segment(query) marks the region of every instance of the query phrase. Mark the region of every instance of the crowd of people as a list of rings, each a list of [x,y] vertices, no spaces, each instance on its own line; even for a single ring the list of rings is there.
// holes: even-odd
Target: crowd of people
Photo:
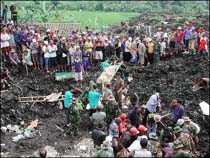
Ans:
[[[78,83],[82,83],[83,78],[88,72],[89,66],[95,67],[96,66],[100,66],[100,63],[114,57],[115,59],[122,60],[126,65],[129,64],[137,65],[138,64],[142,67],[151,64],[156,64],[162,60],[166,60],[167,58],[179,55],[191,53],[194,54],[209,54],[208,45],[208,39],[206,30],[202,27],[198,29],[194,28],[193,24],[191,23],[184,28],[178,27],[177,30],[172,30],[168,29],[164,30],[160,28],[151,36],[143,35],[145,36],[139,36],[134,30],[132,33],[128,32],[128,36],[122,37],[112,33],[100,32],[93,32],[87,29],[86,31],[73,31],[68,35],[66,37],[58,35],[53,28],[45,30],[47,32],[41,32],[39,28],[25,25],[15,25],[8,23],[2,26],[1,31],[1,57],[3,62],[8,61],[17,66],[24,65],[37,69],[44,73],[59,71],[72,71],[76,73],[75,78]]]
[[[88,68],[107,67],[111,64],[110,59],[121,61],[126,65],[138,65],[142,67],[152,64],[157,64],[161,61],[177,56],[185,54],[209,54],[207,32],[203,27],[195,28],[192,22],[184,28],[179,27],[174,30],[159,28],[150,36],[146,34],[141,36],[134,30],[128,32],[127,36],[123,37],[112,33],[102,32],[96,32],[86,29],[86,31],[73,31],[67,36],[61,36],[52,28],[47,28],[44,33],[37,27],[25,25],[19,25],[17,21],[12,22],[3,20],[5,21],[1,28],[1,62],[9,62],[18,67],[29,66],[30,70],[40,71],[44,74],[59,71],[71,71],[75,73],[75,79],[78,86],[82,87],[83,78],[88,74]],[[114,83],[108,83],[99,90],[98,86],[91,81],[85,95],[88,101],[88,105],[86,108],[89,112],[91,123],[90,128],[95,147],[98,148],[97,157],[192,157],[196,157],[196,146],[198,142],[198,135],[200,131],[200,127],[185,115],[186,111],[180,99],[173,99],[171,103],[171,107],[173,111],[172,115],[171,124],[167,126],[160,121],[162,117],[156,113],[161,112],[161,101],[165,97],[161,94],[157,93],[151,96],[146,105],[145,110],[137,104],[138,97],[135,95],[130,97],[130,102],[129,107],[126,101],[125,95],[128,87],[124,86],[130,82],[131,76],[125,76],[124,80],[121,73],[117,73]],[[77,135],[81,119],[79,109],[77,108],[78,100],[74,98],[71,91],[66,91],[64,101],[67,118],[67,125],[69,129],[66,133]],[[1,83],[5,84],[8,77],[8,70],[4,68]],[[123,105],[128,107],[128,112],[123,112]],[[3,17],[5,19],[6,6],[4,6]]]

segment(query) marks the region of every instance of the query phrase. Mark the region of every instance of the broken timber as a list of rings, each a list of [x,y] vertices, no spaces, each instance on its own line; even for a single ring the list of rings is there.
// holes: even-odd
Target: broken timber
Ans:
[[[61,93],[53,93],[47,96],[37,96],[21,97],[17,98],[17,102],[55,102],[60,100],[64,100],[64,95],[60,95],[63,93],[59,92]]]

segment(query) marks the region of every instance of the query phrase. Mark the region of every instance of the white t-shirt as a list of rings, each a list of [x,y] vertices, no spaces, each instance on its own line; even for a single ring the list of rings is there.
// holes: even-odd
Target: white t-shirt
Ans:
[[[8,47],[9,45],[9,41],[10,37],[6,32],[5,34],[1,33],[1,40],[4,40],[2,41],[1,42],[1,48]],[[7,41],[4,41],[5,40]]]
[[[53,57],[51,58],[58,56],[56,55],[57,47],[56,45],[50,46],[52,45],[48,45],[49,55],[49,57]]]
[[[130,152],[130,153],[135,154],[133,153],[137,150],[140,150],[141,148],[140,141],[143,137],[144,138],[148,139],[147,136],[143,135],[144,136],[138,136],[136,140],[127,148]]]
[[[46,46],[43,46],[44,58],[49,58],[49,52]]]
[[[139,149],[141,150],[136,150],[134,156],[135,157],[144,157],[142,158],[147,157],[152,157],[152,156],[151,152],[146,149]]]
[[[130,52],[130,50],[132,46],[132,42],[128,41],[126,41],[125,46],[125,52]],[[129,48],[129,49],[128,50],[128,48]]]

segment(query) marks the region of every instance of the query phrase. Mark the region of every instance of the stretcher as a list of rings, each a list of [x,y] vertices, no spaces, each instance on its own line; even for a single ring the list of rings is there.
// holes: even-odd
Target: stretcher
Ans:
[[[121,64],[112,65],[108,67],[105,68],[99,77],[98,77],[96,82],[98,83],[102,83],[107,84],[105,83],[110,83],[113,78],[114,77],[121,66],[123,64],[119,63]]]

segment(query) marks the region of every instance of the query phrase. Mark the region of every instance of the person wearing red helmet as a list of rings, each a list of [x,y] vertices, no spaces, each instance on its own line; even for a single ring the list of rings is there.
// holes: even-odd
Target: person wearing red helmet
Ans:
[[[123,114],[120,115],[120,117],[122,121],[119,125],[119,131],[121,135],[124,131],[128,130],[127,129],[127,125],[126,121],[127,115],[123,113]]]

